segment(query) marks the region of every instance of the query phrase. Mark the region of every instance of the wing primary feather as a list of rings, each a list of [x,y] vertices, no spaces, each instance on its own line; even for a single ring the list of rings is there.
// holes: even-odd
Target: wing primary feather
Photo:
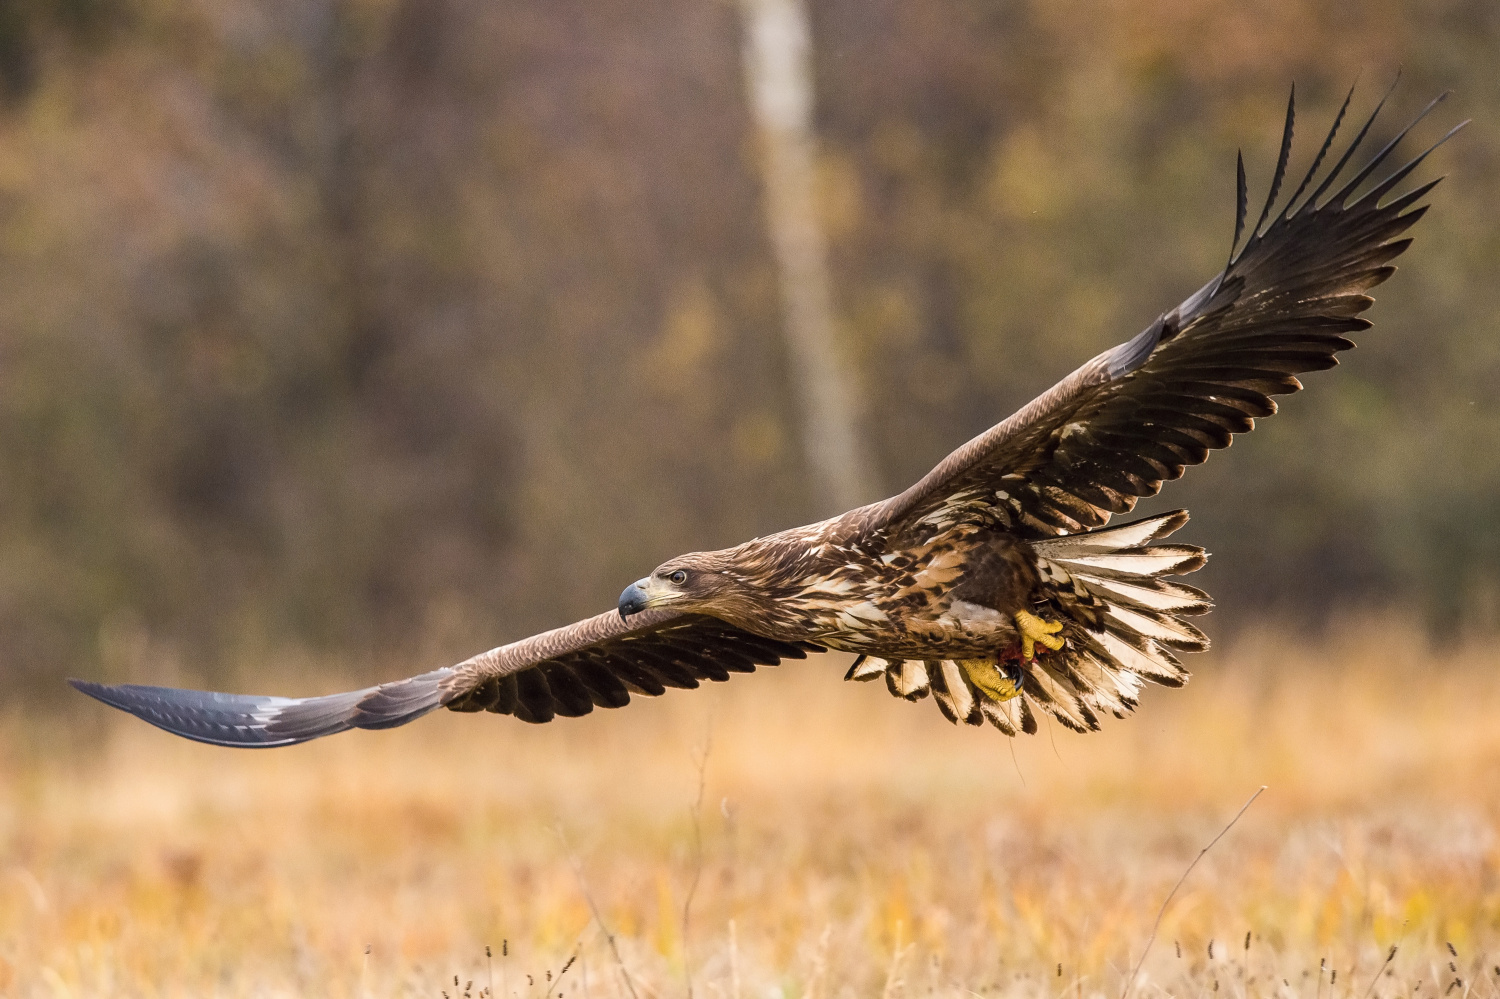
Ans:
[[[1231,263],[1239,245],[1247,215],[1248,204],[1247,183],[1242,151],[1237,151],[1236,212],[1236,220],[1234,236],[1230,253]]]
[[[1445,178],[1441,176],[1407,192],[1383,206],[1384,210],[1401,213],[1434,188]],[[1419,206],[1415,211],[1405,214],[1399,214],[1398,217],[1404,220],[1410,217],[1413,222],[1417,221],[1426,210],[1426,206]],[[1394,241],[1386,245],[1387,248],[1400,246],[1402,252],[1413,240],[1409,237],[1402,240]]]
[[[1251,239],[1255,238],[1270,215],[1284,179],[1293,140],[1295,112],[1295,82],[1291,88],[1281,145],[1275,170],[1267,199],[1260,216],[1252,232]]]
[[[1448,97],[1450,92],[1445,91],[1432,100],[1415,118],[1372,157],[1367,164],[1329,200],[1343,207],[1346,200],[1362,182],[1366,180],[1390,154],[1413,128],[1425,118],[1428,114]]]
[[[1354,202],[1349,207],[1353,207],[1373,197],[1376,201],[1408,175],[1432,153],[1470,123],[1467,119],[1452,128],[1440,138],[1426,149]],[[1422,194],[1429,190],[1441,181],[1441,177],[1419,188]]]
[[[1315,176],[1334,140],[1351,102],[1355,87],[1351,86],[1320,149],[1307,173],[1287,203],[1283,216],[1289,218],[1293,215],[1297,201]]]
[[[1399,82],[1401,75],[1398,71],[1395,78],[1351,143],[1329,173],[1309,197],[1303,208],[1311,206],[1315,212],[1318,207],[1316,203],[1333,183],[1361,144]]]

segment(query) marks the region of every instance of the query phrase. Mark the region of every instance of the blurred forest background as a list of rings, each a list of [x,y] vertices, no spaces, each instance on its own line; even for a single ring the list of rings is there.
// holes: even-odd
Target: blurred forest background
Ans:
[[[743,65],[741,9],[705,0],[497,2],[493,0],[6,0],[0,7],[0,683],[55,693],[65,672],[118,679],[196,680],[297,647],[427,667],[611,606],[622,586],[675,552],[721,546],[824,515],[804,467]],[[1269,182],[1288,84],[1297,82],[1301,114],[1292,170],[1304,169],[1348,84],[1360,78],[1359,114],[1402,66],[1405,78],[1375,138],[1382,141],[1439,90],[1457,92],[1416,139],[1419,143],[1468,116],[1477,121],[1433,161],[1448,175],[1358,349],[1268,423],[1142,509],[1191,506],[1187,538],[1216,552],[1198,581],[1222,601],[1211,630],[1283,616],[1302,629],[1348,607],[1396,607],[1440,633],[1488,631],[1500,623],[1500,234],[1493,210],[1500,179],[1500,6],[1488,0],[1348,3],[1149,0],[1128,4],[819,0],[812,4],[820,215],[829,244],[839,339],[859,389],[860,423],[883,494],[901,489],[945,454],[1098,351],[1135,333],[1221,267],[1233,225],[1234,149],[1244,146],[1254,200]]]

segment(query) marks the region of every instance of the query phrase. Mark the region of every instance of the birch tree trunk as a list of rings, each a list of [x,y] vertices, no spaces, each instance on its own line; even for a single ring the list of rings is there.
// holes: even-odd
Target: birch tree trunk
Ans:
[[[816,486],[816,502],[830,514],[877,499],[871,464],[857,429],[854,376],[837,345],[824,238],[815,203],[815,141],[812,124],[811,41],[808,15],[802,0],[742,0],[746,26],[744,59],[752,106],[761,134],[769,229],[779,268],[788,354],[802,414],[802,440],[806,461]]]

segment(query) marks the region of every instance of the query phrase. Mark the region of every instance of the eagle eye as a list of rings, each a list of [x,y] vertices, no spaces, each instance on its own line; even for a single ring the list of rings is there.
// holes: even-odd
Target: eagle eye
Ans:
[[[679,585],[684,583],[687,578],[687,573],[683,570],[679,569],[671,573],[669,577],[668,577],[671,582]]]

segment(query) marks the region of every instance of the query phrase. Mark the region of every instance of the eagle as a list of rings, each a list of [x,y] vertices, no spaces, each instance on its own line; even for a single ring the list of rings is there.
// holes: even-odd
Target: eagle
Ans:
[[[1206,593],[1174,579],[1205,564],[1202,548],[1162,542],[1189,519],[1181,510],[1111,527],[1108,522],[1277,411],[1272,397],[1300,390],[1300,373],[1330,368],[1370,321],[1360,317],[1410,241],[1404,234],[1427,210],[1420,201],[1442,178],[1392,194],[1463,123],[1378,181],[1370,181],[1409,131],[1447,96],[1443,94],[1335,188],[1390,95],[1389,89],[1330,169],[1322,171],[1354,93],[1350,90],[1300,185],[1281,203],[1296,114],[1293,87],[1269,195],[1246,239],[1247,197],[1243,155],[1237,156],[1236,223],[1228,260],[1221,272],[1134,337],[1094,357],[1008,418],[964,444],[898,496],[718,551],[681,554],[625,588],[613,610],[481,653],[457,665],[364,689],[306,699],[71,681],[78,690],[179,736],[226,747],[281,747],[348,730],[398,727],[437,709],[506,714],[534,724],[627,705],[633,695],[652,696],[834,649],[855,656],[846,680],[883,680],[892,694],[912,701],[931,696],[950,722],[993,726],[1008,735],[1036,732],[1041,714],[1082,733],[1134,710],[1147,681],[1175,688],[1189,679],[1179,654],[1207,649],[1208,638],[1188,620],[1212,608]]]

